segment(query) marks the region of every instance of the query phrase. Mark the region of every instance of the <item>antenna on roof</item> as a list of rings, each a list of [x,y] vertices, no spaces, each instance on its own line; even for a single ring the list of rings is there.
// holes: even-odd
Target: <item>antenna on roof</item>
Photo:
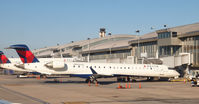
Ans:
[[[138,33],[141,31],[139,30],[134,31],[137,33]]]

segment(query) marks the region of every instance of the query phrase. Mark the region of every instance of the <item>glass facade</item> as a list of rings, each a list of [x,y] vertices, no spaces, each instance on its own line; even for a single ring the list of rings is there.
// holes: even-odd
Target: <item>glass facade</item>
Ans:
[[[182,52],[189,53],[193,54],[193,66],[195,66],[199,67],[199,36],[195,36],[193,37],[186,37],[181,39],[182,41]]]
[[[181,46],[159,46],[159,56],[162,57],[167,56],[171,56],[178,55],[181,51]]]
[[[179,53],[191,53],[192,56],[193,54],[193,66],[199,67],[199,36],[189,36],[191,37],[186,37],[180,38],[181,42],[181,45],[177,46],[159,46],[159,56],[162,57],[170,56],[179,55]]]
[[[162,32],[164,33],[159,33],[158,35],[158,39],[170,38],[171,36],[171,32]]]
[[[137,44],[132,47],[137,47],[132,49],[135,49],[131,51],[136,52],[131,55],[136,56],[137,56],[141,54],[142,53],[146,53],[148,58],[151,58],[156,56],[157,46],[157,42],[155,41],[151,41],[153,42],[149,42],[141,43],[140,42],[139,47],[138,49],[138,44]]]
[[[192,63],[194,67],[199,67],[199,34],[195,34],[194,36],[184,37],[179,38],[181,42],[179,45],[171,45],[173,44],[161,46],[158,45],[157,41],[146,42],[144,43],[139,43],[139,47],[138,49],[138,44],[134,43],[132,46],[132,55],[137,57],[142,53],[147,53],[147,57],[150,58],[155,58],[157,49],[159,57],[176,56],[180,54],[178,53],[191,53],[192,56],[193,54],[193,63]],[[158,34],[158,39],[169,38],[178,37],[177,36],[177,32],[163,32]],[[172,37],[171,37],[170,33],[172,33]]]

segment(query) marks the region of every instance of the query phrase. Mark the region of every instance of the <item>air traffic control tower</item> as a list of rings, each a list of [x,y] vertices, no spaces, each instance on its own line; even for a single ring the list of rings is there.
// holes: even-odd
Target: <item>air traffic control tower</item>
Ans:
[[[106,29],[104,28],[100,28],[99,37],[101,38],[106,36]]]

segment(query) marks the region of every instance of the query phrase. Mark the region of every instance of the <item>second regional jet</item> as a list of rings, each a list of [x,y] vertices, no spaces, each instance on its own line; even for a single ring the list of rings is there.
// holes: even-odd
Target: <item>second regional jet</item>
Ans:
[[[10,63],[12,62],[6,57],[2,51],[0,51],[0,67],[4,69],[10,69],[16,71],[27,72],[32,72],[30,71],[26,70],[22,67],[24,66],[21,66],[21,63],[12,63],[14,62]]]
[[[24,64],[26,60],[25,60],[21,62],[22,61],[18,58],[9,58],[9,60],[1,50],[0,53],[0,68],[11,70],[16,71],[23,72],[22,76],[23,75],[25,75],[29,73],[38,75],[38,74],[42,75],[40,76],[43,77],[43,75],[33,70],[27,69],[24,67]],[[52,61],[60,61],[64,60],[68,62],[69,61],[73,61],[73,59],[71,58],[39,58],[39,62],[40,61],[44,63],[48,63]]]
[[[17,44],[19,45],[12,45],[8,48],[13,49],[15,49],[23,62],[25,62],[24,67],[27,69],[36,71],[43,74],[49,74],[47,75],[56,74],[65,74],[73,76],[81,77],[82,78],[86,78],[86,82],[90,81],[91,82],[97,82],[97,78],[104,77],[112,77],[123,76],[127,76],[132,77],[130,76],[147,77],[156,77],[171,78],[178,77],[179,75],[178,71],[168,69],[168,67],[164,65],[144,64],[130,64],[110,63],[98,63],[78,62],[73,62],[57,61],[52,61],[48,63],[39,62],[39,61],[32,53],[27,46],[22,44]]]

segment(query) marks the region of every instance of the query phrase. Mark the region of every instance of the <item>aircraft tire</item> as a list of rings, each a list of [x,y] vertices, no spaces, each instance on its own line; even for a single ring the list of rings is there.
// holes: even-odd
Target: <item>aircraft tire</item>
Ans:
[[[119,77],[117,77],[117,82],[121,82],[123,80]]]
[[[87,83],[90,81],[90,78],[88,78],[84,81]]]

